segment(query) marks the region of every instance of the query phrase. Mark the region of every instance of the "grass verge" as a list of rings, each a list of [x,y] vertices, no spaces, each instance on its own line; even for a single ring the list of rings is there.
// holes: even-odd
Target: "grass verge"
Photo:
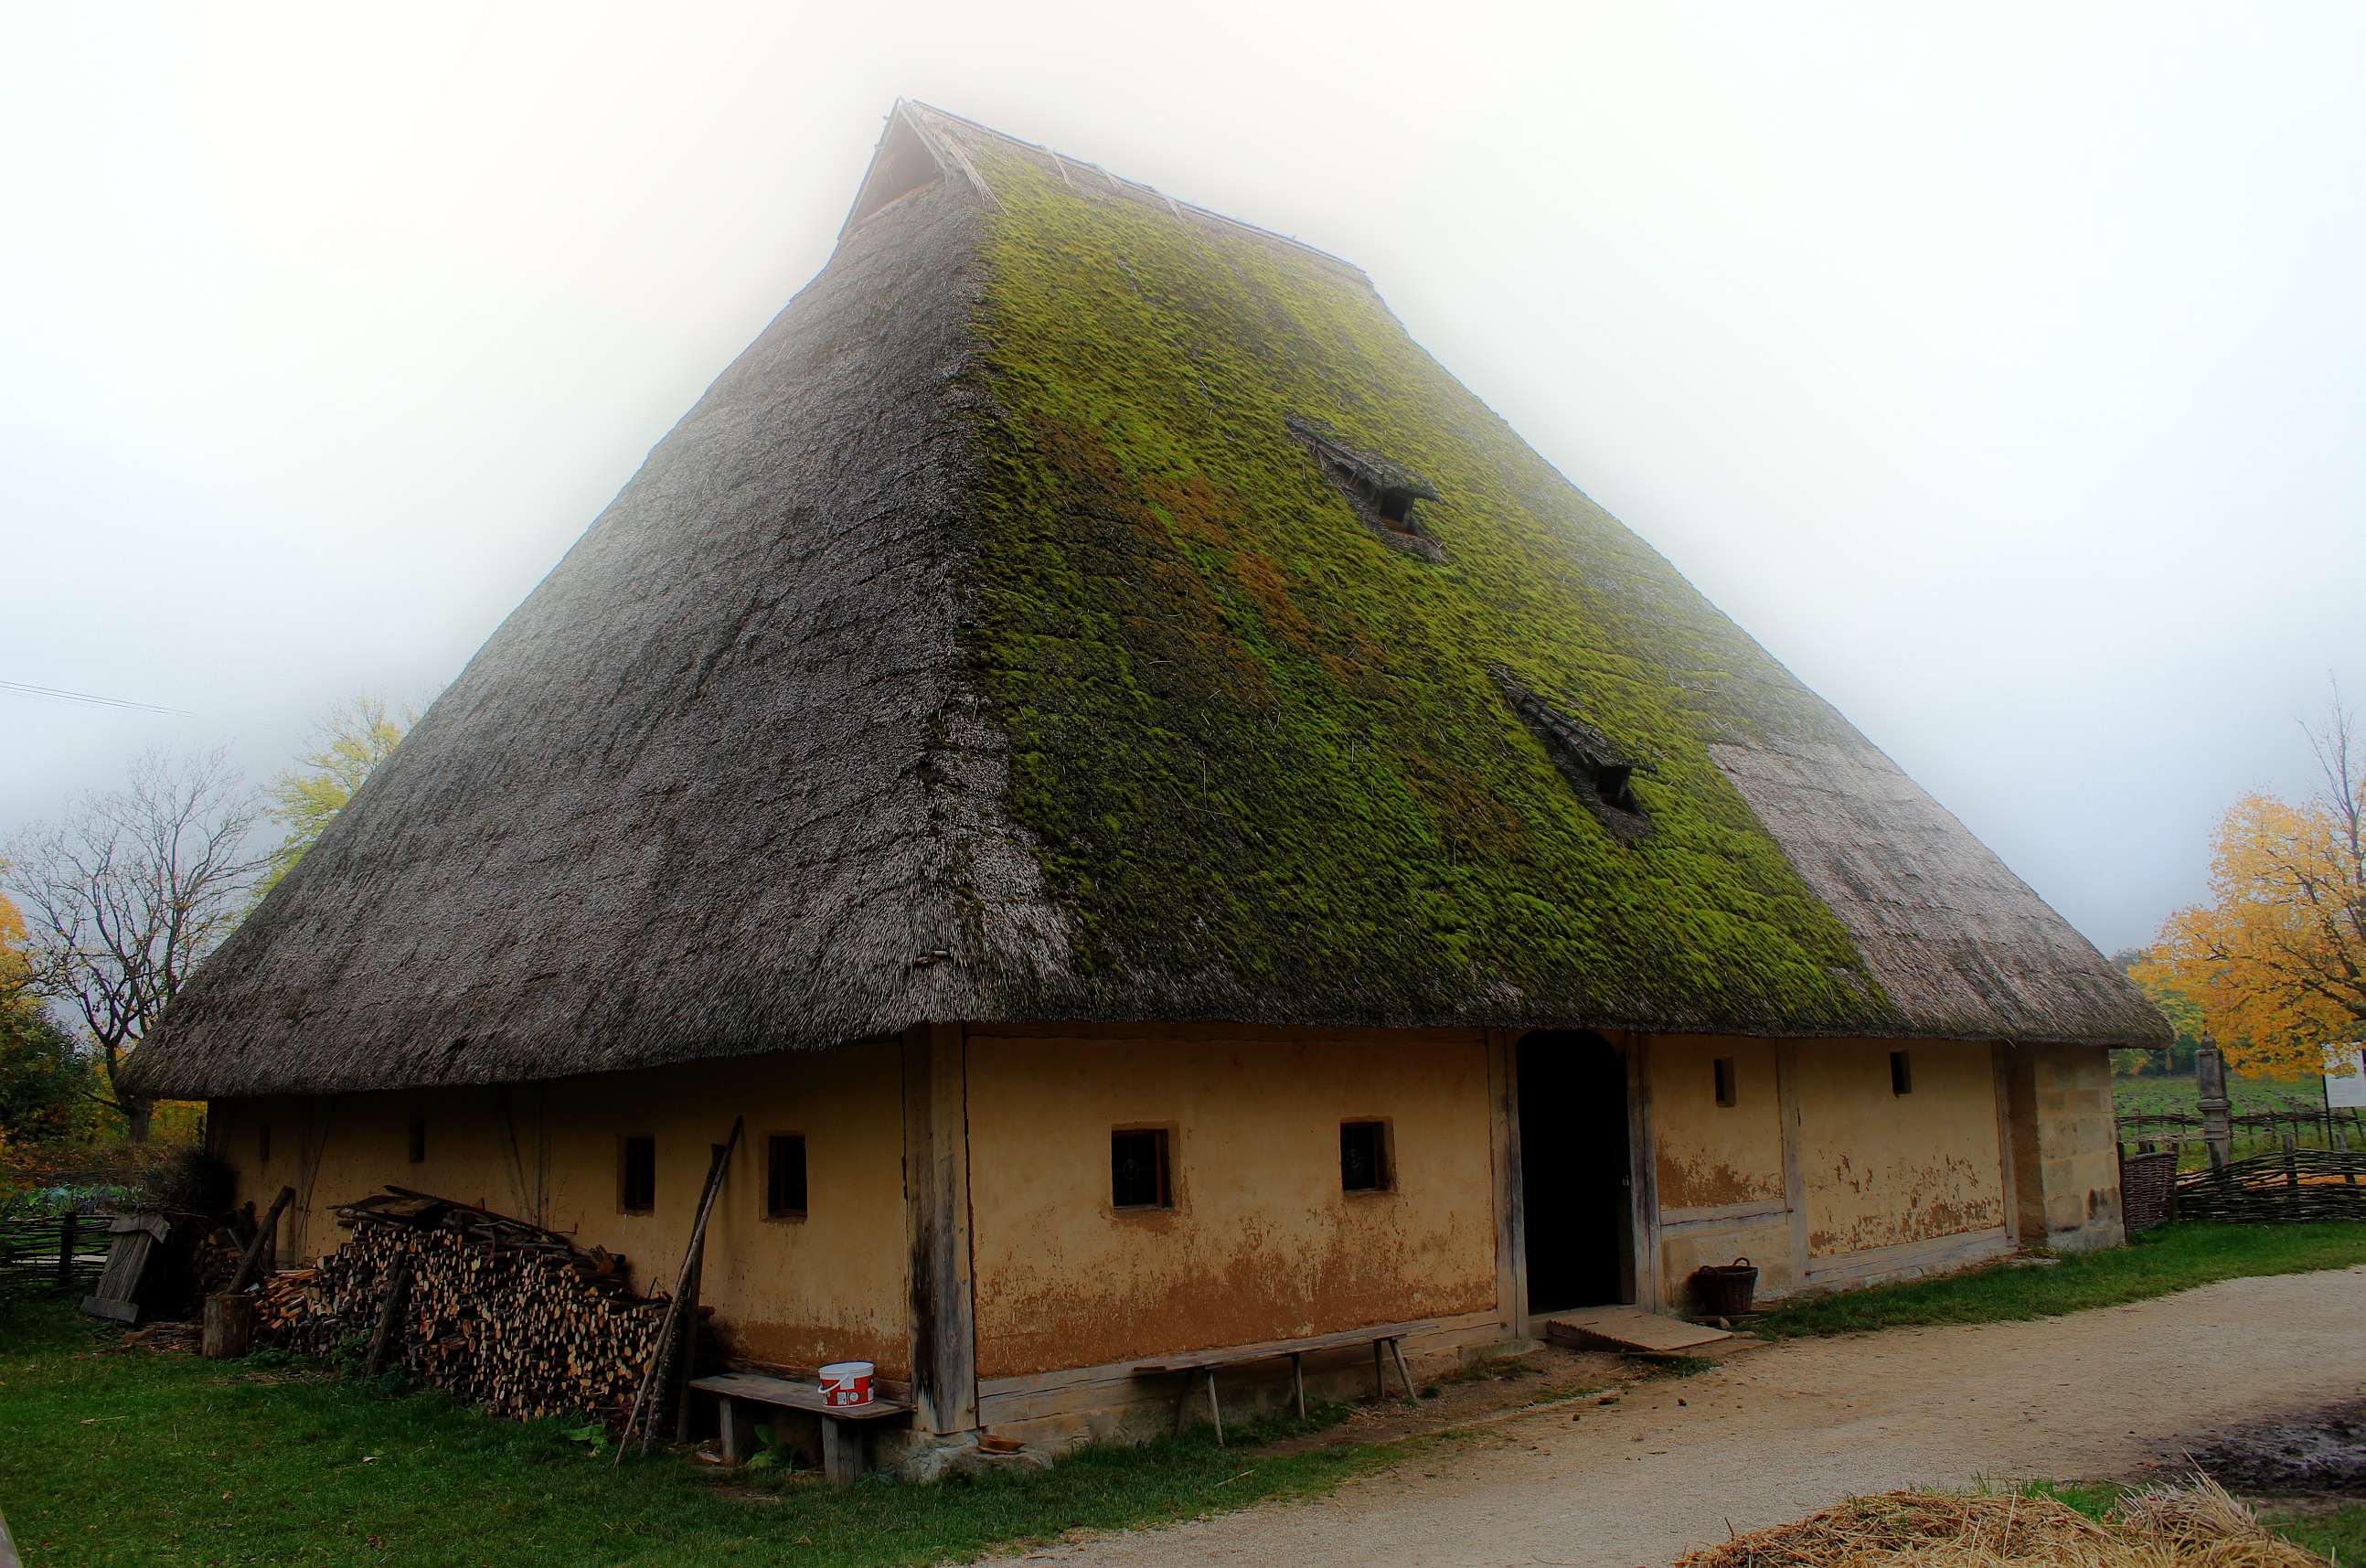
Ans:
[[[2268,1506],[2256,1508],[2261,1523],[2272,1532],[2337,1564],[2366,1563],[2366,1504],[2349,1503],[2323,1509],[2290,1509]],[[2099,1521],[2118,1501],[2128,1487],[2112,1481],[2079,1482],[2032,1481],[2017,1488],[2023,1495],[2049,1497]]]
[[[2067,1256],[2048,1267],[1999,1265],[1965,1273],[1775,1303],[1752,1326],[1763,1337],[1784,1338],[1866,1331],[1898,1326],[2033,1319],[2140,1300],[2236,1277],[2289,1273],[2366,1264],[2366,1225],[2339,1222],[2296,1225],[2179,1224],[2149,1233],[2129,1247]]]
[[[1042,1474],[955,1479],[931,1486],[901,1486],[878,1477],[841,1489],[794,1473],[727,1480],[715,1468],[671,1457],[612,1467],[561,1435],[569,1422],[497,1422],[433,1392],[398,1393],[305,1367],[263,1368],[119,1348],[116,1334],[47,1303],[0,1306],[0,1503],[28,1568],[265,1563],[324,1568],[411,1562],[526,1568],[554,1565],[911,1564],[954,1561],[1081,1529],[1154,1525],[1277,1496],[1313,1494],[1390,1461],[1400,1445],[1338,1444],[1266,1453],[1257,1445],[1310,1429],[1294,1423],[1248,1423],[1227,1450],[1197,1434],[1137,1448],[1083,1449]]]

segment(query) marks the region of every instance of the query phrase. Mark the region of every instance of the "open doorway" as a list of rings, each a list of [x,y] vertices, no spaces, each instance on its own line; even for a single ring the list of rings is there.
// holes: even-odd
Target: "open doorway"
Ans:
[[[1583,1032],[1538,1032],[1518,1042],[1516,1066],[1529,1312],[1538,1313],[1633,1301],[1632,1197],[1626,1060],[1622,1052],[1601,1035]]]

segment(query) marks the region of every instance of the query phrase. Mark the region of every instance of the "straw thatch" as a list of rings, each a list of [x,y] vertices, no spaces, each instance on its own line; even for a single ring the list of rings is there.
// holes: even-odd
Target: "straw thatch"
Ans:
[[[1872,747],[1417,349],[1355,267],[935,111],[900,105],[831,263],[709,390],[237,935],[197,975],[134,1067],[146,1092],[213,1095],[512,1080],[854,1041],[925,1021],[1054,1018],[1593,1026],[2131,1043],[2165,1041],[2166,1026],[2090,946]],[[1635,797],[1623,816],[1572,787],[1567,736]],[[1390,485],[1422,499],[1409,536],[1364,514]]]
[[[2323,1559],[2266,1530],[2248,1508],[2198,1472],[2185,1483],[2151,1486],[2124,1495],[2098,1521],[2054,1497],[2009,1492],[1964,1494],[1910,1491],[1853,1498],[1792,1524],[1751,1532],[1680,1557],[1674,1568],[2324,1568]]]

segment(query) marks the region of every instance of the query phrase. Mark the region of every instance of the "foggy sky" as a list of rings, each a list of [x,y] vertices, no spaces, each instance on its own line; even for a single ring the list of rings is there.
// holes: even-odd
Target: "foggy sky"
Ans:
[[[2101,947],[2135,943],[2202,887],[2207,828],[2237,791],[2310,784],[2301,733],[2333,671],[2366,694],[2358,599],[2365,581],[2366,7],[1576,6],[1489,15],[1475,6],[77,6],[1,5],[0,678],[186,709],[185,717],[0,694],[0,843],[154,744],[181,751],[226,740],[257,779],[286,764],[323,711],[355,691],[430,697],[555,561],[704,386],[821,265],[894,98],[918,97],[1357,261],[1425,346],[1901,763]]]

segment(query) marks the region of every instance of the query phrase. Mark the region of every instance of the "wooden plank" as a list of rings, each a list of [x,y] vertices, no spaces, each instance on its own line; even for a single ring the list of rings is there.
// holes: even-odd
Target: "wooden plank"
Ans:
[[[1074,1416],[1086,1412],[1172,1412],[1178,1384],[1188,1400],[1197,1393],[1188,1378],[1166,1379],[1135,1376],[1132,1363],[1116,1363],[1054,1373],[1024,1374],[981,1382],[980,1425],[995,1429]],[[1404,1337],[1408,1356],[1504,1345],[1504,1330],[1491,1308],[1432,1323]],[[1310,1383],[1361,1368],[1369,1375],[1358,1346],[1304,1353],[1303,1374]],[[1279,1403],[1290,1397],[1290,1370],[1285,1357],[1234,1370],[1232,1377],[1250,1379],[1271,1391]]]
[[[977,1426],[976,1345],[972,1248],[964,1036],[960,1024],[926,1024],[907,1031],[903,1051],[903,1089],[906,1116],[905,1161],[915,1419],[927,1430],[942,1435],[970,1430]]]
[[[1548,1321],[1547,1337],[1557,1343],[1589,1348],[1604,1347],[1651,1353],[1671,1353],[1733,1338],[1729,1333],[1626,1306],[1612,1306],[1555,1315]]]
[[[846,1485],[860,1480],[866,1467],[866,1439],[862,1428],[847,1425],[837,1419],[827,1419],[822,1424],[823,1469],[826,1481],[834,1485]]]
[[[1640,1307],[1656,1310],[1663,1302],[1660,1263],[1659,1207],[1654,1123],[1651,1113],[1650,1037],[1639,1032],[1628,1035],[1627,1063],[1630,1163],[1630,1248],[1625,1269],[1629,1299]]]
[[[2022,1244],[2019,1206],[2015,1153],[2011,1117],[2010,1066],[2003,1043],[1991,1045],[1992,1089],[1998,1137],[2000,1186],[2008,1239],[2017,1247]],[[2043,1242],[2042,1235],[2033,1239]]]
[[[727,1373],[691,1380],[690,1388],[733,1401],[741,1401],[814,1413],[840,1420],[869,1421],[896,1418],[911,1415],[915,1407],[910,1404],[875,1397],[868,1405],[833,1406],[826,1402],[818,1387],[747,1373]]]
[[[1781,1143],[1785,1203],[1789,1212],[1789,1245],[1792,1279],[1804,1280],[1809,1261],[1808,1203],[1801,1156],[1804,1129],[1804,1107],[1799,1089],[1798,1044],[1786,1040],[1776,1047],[1778,1120]]]
[[[1516,1035],[1510,1030],[1490,1030],[1487,1036],[1493,1212],[1495,1229],[1497,1311],[1508,1337],[1526,1335],[1527,1299],[1524,1197],[1519,1134]]]
[[[1323,1350],[1372,1345],[1401,1338],[1415,1325],[1390,1325],[1285,1340],[1269,1341],[1167,1357],[1155,1361],[1133,1364],[1132,1371],[1136,1375],[1158,1375],[1218,1368]]]

